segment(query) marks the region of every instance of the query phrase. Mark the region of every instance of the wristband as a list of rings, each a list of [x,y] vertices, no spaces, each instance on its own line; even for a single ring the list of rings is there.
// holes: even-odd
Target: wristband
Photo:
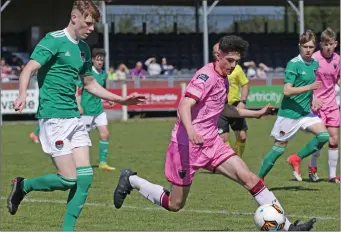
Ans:
[[[242,100],[241,102],[246,105],[246,100]]]

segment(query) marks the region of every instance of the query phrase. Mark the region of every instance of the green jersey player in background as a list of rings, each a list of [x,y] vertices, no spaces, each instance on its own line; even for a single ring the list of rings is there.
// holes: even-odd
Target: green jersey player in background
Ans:
[[[40,126],[40,141],[43,151],[50,156],[57,170],[57,174],[49,174],[33,178],[16,177],[12,182],[12,189],[7,200],[7,206],[10,214],[15,215],[24,196],[33,191],[41,191],[70,190],[67,202],[62,230],[73,230],[77,220],[85,203],[93,178],[93,173],[89,157],[89,147],[91,143],[89,136],[81,119],[75,96],[76,86],[75,82],[80,76],[86,90],[99,98],[125,105],[138,104],[144,101],[144,97],[136,93],[123,97],[111,93],[98,84],[92,74],[91,52],[87,44],[81,39],[86,39],[94,29],[94,24],[100,19],[100,12],[91,0],[75,0],[73,5],[68,26],[63,30],[48,33],[38,44],[31,55],[31,59],[21,73],[20,80],[19,95],[14,104],[15,110],[21,112],[25,104],[28,85],[32,73],[38,70],[39,104],[37,115]]]
[[[288,161],[294,170],[293,174],[298,181],[302,181],[300,170],[300,163],[302,159],[321,149],[325,143],[329,141],[329,134],[324,124],[319,117],[311,113],[311,104],[317,102],[313,97],[313,90],[318,89],[322,83],[315,81],[317,69],[319,65],[317,61],[312,58],[314,52],[316,47],[316,38],[313,32],[309,30],[300,36],[299,46],[300,50],[300,54],[289,61],[285,70],[284,89],[284,96],[279,110],[277,119],[272,130],[271,135],[275,140],[274,146],[267,154],[258,173],[259,178],[264,178],[274,165],[276,161],[284,152],[289,140],[293,139],[299,129],[312,133],[316,136],[310,141],[296,154],[289,156]]]
[[[77,82],[78,87],[81,89],[81,94],[77,98],[77,102],[79,110],[81,114],[81,118],[88,132],[92,129],[97,128],[99,132],[100,137],[99,148],[99,157],[100,159],[99,168],[110,171],[116,169],[114,167],[110,167],[107,163],[108,143],[109,145],[108,139],[109,135],[107,115],[104,111],[102,101],[101,99],[93,95],[83,88],[84,87],[80,79]],[[92,72],[94,77],[99,84],[104,87],[106,80],[106,74],[103,70],[104,59],[106,55],[104,49],[93,49],[92,56]],[[113,103],[109,102],[110,106]],[[79,93],[77,88],[77,93]]]

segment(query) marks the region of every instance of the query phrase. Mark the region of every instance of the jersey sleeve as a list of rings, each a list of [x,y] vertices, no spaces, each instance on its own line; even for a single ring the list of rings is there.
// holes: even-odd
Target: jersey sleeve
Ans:
[[[289,83],[294,84],[297,77],[298,76],[296,66],[295,68],[295,63],[293,62],[288,62],[287,66],[285,70],[285,76],[284,83]]]
[[[83,67],[80,72],[80,75],[89,76],[93,75],[92,71],[92,67],[91,54],[90,50],[87,44],[85,44],[86,46],[84,47],[84,51],[85,61],[83,65]],[[85,43],[84,41],[83,43]]]
[[[185,97],[188,97],[193,99],[197,102],[198,102],[204,98],[212,88],[214,84],[214,79],[213,77],[209,77],[209,75],[204,73],[198,74],[196,73],[195,75],[187,87],[185,93]]]
[[[244,85],[249,83],[249,81],[247,77],[246,76],[246,75],[241,67],[239,65],[235,68],[238,68],[238,81],[240,86],[244,86]]]
[[[83,88],[83,84],[81,79],[79,77],[75,82],[75,83],[79,88]]]
[[[49,34],[48,34],[37,44],[30,58],[33,60],[37,61],[39,64],[43,66],[44,65],[54,56],[58,53],[59,45],[60,41]]]

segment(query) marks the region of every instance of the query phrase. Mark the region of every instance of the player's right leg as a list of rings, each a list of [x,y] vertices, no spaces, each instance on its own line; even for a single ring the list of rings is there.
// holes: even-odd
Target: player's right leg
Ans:
[[[274,194],[266,188],[263,181],[248,169],[247,165],[243,161],[240,157],[236,156],[232,156],[215,168],[215,171],[222,174],[227,177],[237,182],[249,191],[252,195],[255,200],[259,205],[270,204],[276,204],[281,206],[278,200]],[[296,224],[298,223],[291,224],[287,218],[285,225],[283,229],[286,231],[308,231],[312,229],[316,219],[314,218],[303,224]]]
[[[165,165],[165,174],[168,180],[172,184],[170,192],[160,185],[154,184],[140,177],[129,169],[126,169],[122,171],[116,188],[114,192],[114,204],[117,209],[121,208],[126,197],[132,190],[136,189],[146,198],[152,202],[170,211],[176,212],[184,207],[190,188],[195,171],[189,168],[189,147],[180,145],[176,143],[171,142],[168,148]]]
[[[58,170],[58,174],[49,174],[30,179],[26,179],[21,177],[16,177],[13,181],[11,193],[7,201],[7,206],[10,212],[13,216],[17,211],[18,207],[25,195],[32,191],[42,191],[67,190],[73,187],[76,183],[76,175],[75,166],[71,154],[72,153],[69,141],[67,140],[68,132],[68,128],[63,125],[63,119],[40,119],[39,122],[41,130],[40,133],[40,140],[44,152],[48,154],[53,158],[53,162]]]
[[[295,119],[291,119],[279,116],[278,116],[273,128],[271,132],[271,136],[275,139],[275,143],[271,149],[267,154],[264,159],[260,168],[258,175],[260,178],[264,179],[265,177],[270,171],[273,167],[276,161],[285,151],[288,141],[292,139],[300,128],[300,126]],[[294,173],[295,177],[299,179],[301,175],[298,173]]]

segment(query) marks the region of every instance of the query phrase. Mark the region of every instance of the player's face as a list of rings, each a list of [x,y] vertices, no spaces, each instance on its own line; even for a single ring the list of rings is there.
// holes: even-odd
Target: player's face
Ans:
[[[218,64],[222,72],[223,76],[226,76],[232,73],[234,69],[239,62],[241,58],[240,53],[236,52],[233,52],[225,53],[220,50],[219,50],[217,58],[218,58]]]
[[[104,57],[102,56],[96,56],[96,57],[92,59],[94,67],[99,70],[101,70],[103,68],[104,62]]]
[[[77,14],[73,14],[73,19],[72,17],[75,26],[77,37],[81,39],[86,39],[94,30],[95,21],[91,15],[89,15],[86,17],[83,16],[83,15],[76,13]]]
[[[337,42],[338,43],[335,39],[330,39],[332,40],[321,42],[320,45],[322,49],[322,52],[325,57],[329,57],[332,56],[332,55],[334,51],[337,46]]]
[[[300,52],[301,56],[305,59],[310,59],[312,56],[315,50],[315,45],[313,41],[310,41],[301,45],[300,46]]]

